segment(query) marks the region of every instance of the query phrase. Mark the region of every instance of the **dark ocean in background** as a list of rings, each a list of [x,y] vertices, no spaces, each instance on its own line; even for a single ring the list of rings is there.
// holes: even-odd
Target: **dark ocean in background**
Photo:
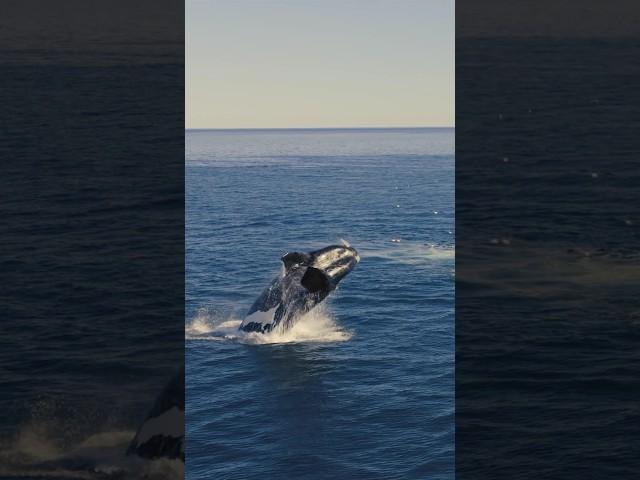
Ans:
[[[78,58],[45,50],[5,56],[0,92],[4,114],[0,133],[1,183],[0,318],[0,478],[101,478],[136,479],[144,475],[163,478],[181,478],[182,463],[175,461],[144,462],[125,455],[126,448],[160,392],[184,362],[183,304],[183,116],[183,95],[180,89],[184,73],[181,44],[177,55],[168,59],[116,57],[94,53]]]
[[[640,183],[637,143],[640,115],[640,66],[637,61],[640,43],[634,39],[500,38],[462,38],[457,41],[456,225],[457,229],[456,298],[456,474],[459,479],[574,478],[638,478],[637,436],[640,357],[640,300],[640,214],[638,198]]]
[[[186,242],[187,479],[452,479],[454,455],[454,131],[450,129],[362,130],[190,131],[186,133]],[[235,329],[253,301],[281,267],[280,257],[288,251],[305,251],[340,242],[342,238],[359,250],[362,261],[320,309],[307,316],[290,332],[279,336],[241,335]]]

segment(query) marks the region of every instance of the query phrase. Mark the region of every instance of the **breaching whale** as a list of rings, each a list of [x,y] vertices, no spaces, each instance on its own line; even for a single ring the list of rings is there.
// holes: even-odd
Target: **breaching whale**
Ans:
[[[151,459],[162,458],[179,459],[184,462],[184,420],[185,398],[185,371],[184,364],[177,373],[163,390],[157,399],[146,419],[138,429],[127,450],[127,455],[136,455],[143,458]]]
[[[95,478],[148,478],[143,473],[145,460],[175,460],[175,464],[165,464],[165,468],[169,469],[165,478],[182,478],[178,464],[184,464],[184,440],[185,370],[183,364],[157,398],[149,413],[138,429],[133,439],[129,438],[125,440],[122,436],[130,432],[98,432],[66,451],[59,452],[44,460],[20,465],[21,469],[27,468],[26,472],[19,474],[20,478],[48,478],[48,472],[55,473],[55,478],[67,478],[64,472],[69,472],[69,478],[85,478],[87,473],[100,475]],[[125,452],[134,461],[125,461]],[[37,472],[32,476],[27,473],[31,470]],[[173,468],[177,468],[175,475]],[[1,473],[0,477],[5,478]]]
[[[307,253],[293,252],[285,254],[281,259],[284,265],[283,273],[275,278],[252,305],[239,328],[241,331],[265,333],[275,330],[285,331],[292,327],[299,318],[325,299],[337,286],[340,281],[351,271],[360,260],[357,250],[347,245],[332,245],[321,249]]]

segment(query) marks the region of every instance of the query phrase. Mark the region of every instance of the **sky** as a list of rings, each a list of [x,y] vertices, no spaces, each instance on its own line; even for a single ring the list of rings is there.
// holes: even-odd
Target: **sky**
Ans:
[[[185,0],[185,52],[186,58],[185,87],[186,128],[291,128],[453,126],[455,106],[455,9],[453,0]]]

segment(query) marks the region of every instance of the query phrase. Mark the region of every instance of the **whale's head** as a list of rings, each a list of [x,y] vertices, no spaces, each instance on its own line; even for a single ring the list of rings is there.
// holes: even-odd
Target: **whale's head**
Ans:
[[[358,253],[353,247],[346,245],[332,245],[309,253],[310,261],[308,265],[322,271],[331,281],[335,285],[347,275],[356,265],[360,260]]]

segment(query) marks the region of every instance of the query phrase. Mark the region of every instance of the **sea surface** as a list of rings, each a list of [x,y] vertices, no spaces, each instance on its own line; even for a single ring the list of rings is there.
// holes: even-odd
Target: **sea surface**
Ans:
[[[0,254],[0,320],[0,478],[101,478],[136,479],[156,468],[124,455],[130,441],[162,390],[184,361],[183,205],[182,116],[173,113],[183,109],[183,95],[174,92],[182,80],[184,68],[177,57],[174,63],[134,64],[96,59],[96,65],[52,55],[3,65],[3,110],[10,122],[4,122],[0,142],[0,157],[4,158],[0,208],[2,247]],[[155,470],[163,479],[169,470],[164,464]],[[180,476],[181,463],[174,462]]]
[[[640,45],[636,38],[603,39],[541,38],[462,38],[457,43],[456,217],[457,231],[456,305],[456,471],[458,480],[606,478],[638,478],[637,430],[640,359],[640,298],[640,230],[638,148],[640,113],[640,66],[637,61]]]
[[[192,130],[186,132],[186,476],[190,479],[453,479],[454,454],[454,129],[338,129],[334,130]],[[307,251],[346,241],[358,250],[363,259],[322,306],[310,313],[288,333],[264,335],[239,333],[236,328],[258,294],[281,269],[280,257],[288,251]]]

